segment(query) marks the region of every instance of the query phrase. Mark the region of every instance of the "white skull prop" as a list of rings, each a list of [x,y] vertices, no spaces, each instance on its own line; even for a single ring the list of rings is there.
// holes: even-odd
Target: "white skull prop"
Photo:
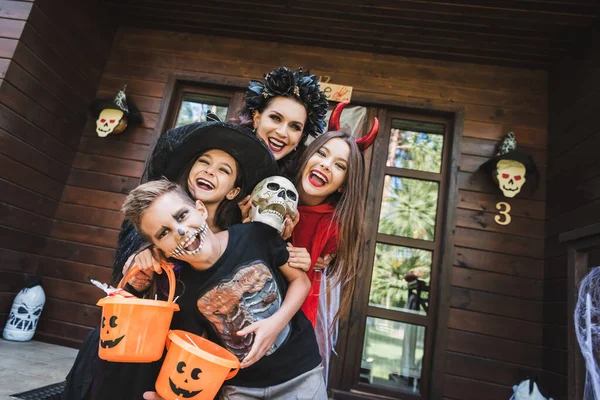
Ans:
[[[127,117],[125,116],[123,111],[115,109],[105,109],[101,111],[96,122],[96,131],[99,137],[105,137],[111,133],[119,133],[123,131],[127,126]]]
[[[281,232],[284,226],[285,213],[295,217],[297,213],[298,195],[297,191],[293,184],[286,178],[279,176],[272,176],[261,181],[254,189],[251,195],[252,210],[251,215],[252,221],[264,223],[272,227]]]
[[[3,333],[3,337],[8,340],[21,341],[25,341],[30,340],[33,336],[39,320],[45,301],[45,294],[40,284],[32,287],[22,289],[15,298],[5,327]]]
[[[520,162],[513,160],[500,160],[496,165],[496,176],[499,186],[505,197],[511,198],[518,194],[526,180],[525,180],[526,170],[525,166]]]

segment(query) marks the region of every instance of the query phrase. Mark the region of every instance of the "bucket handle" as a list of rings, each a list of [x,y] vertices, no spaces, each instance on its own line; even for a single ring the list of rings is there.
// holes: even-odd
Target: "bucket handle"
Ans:
[[[172,303],[175,295],[176,286],[176,282],[174,274],[172,267],[167,264],[161,264],[161,267],[166,274],[169,282],[169,293],[167,302]],[[123,288],[128,281],[139,271],[139,268],[136,264],[129,269],[127,273],[119,283],[117,288]]]
[[[238,368],[232,369],[229,373],[225,378],[225,380],[228,380],[236,376],[239,371],[239,366]]]
[[[224,380],[228,380],[236,376],[239,371],[240,368],[238,367],[236,368],[232,368],[230,372],[228,374],[224,379]],[[167,337],[165,344],[167,351],[170,349],[170,346],[172,342],[172,340],[168,334]],[[201,351],[204,353],[205,353],[203,350]]]

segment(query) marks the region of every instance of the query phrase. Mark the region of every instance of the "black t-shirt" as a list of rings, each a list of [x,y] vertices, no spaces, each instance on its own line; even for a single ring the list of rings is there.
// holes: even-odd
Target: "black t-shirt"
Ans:
[[[279,310],[287,290],[287,283],[279,268],[287,262],[289,256],[285,242],[273,227],[260,223],[247,223],[230,227],[228,244],[223,254],[212,267],[205,271],[198,271],[186,265],[180,272],[179,279],[184,289],[177,302],[182,309],[174,315],[172,327],[199,334],[207,331],[209,339],[226,348],[242,360],[250,350],[254,339],[252,334],[241,337],[235,333],[254,322],[267,318]],[[311,324],[302,312],[298,311],[279,335],[269,352],[253,365],[239,371],[237,375],[224,384],[251,387],[265,387],[280,384],[296,377],[318,366],[321,361],[314,331]]]

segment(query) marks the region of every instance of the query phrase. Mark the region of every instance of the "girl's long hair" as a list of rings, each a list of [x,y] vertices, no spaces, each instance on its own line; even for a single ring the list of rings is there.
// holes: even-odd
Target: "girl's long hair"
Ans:
[[[364,227],[365,190],[364,175],[365,168],[363,155],[359,149],[354,138],[348,133],[336,131],[331,131],[317,137],[306,149],[300,160],[300,165],[295,181],[297,188],[301,183],[301,175],[309,160],[323,145],[332,139],[339,138],[343,140],[349,145],[350,151],[345,180],[341,194],[337,191],[327,199],[335,206],[334,216],[332,222],[338,224],[338,249],[335,257],[327,272],[333,279],[333,286],[341,283],[340,307],[333,320],[332,327],[338,321],[340,316],[348,312],[352,299],[361,256],[363,252],[365,242]]]
[[[246,195],[246,190],[241,167],[238,161],[235,159],[237,174],[234,184],[234,187],[239,187],[240,191],[236,197],[232,200],[225,198],[220,202],[215,212],[214,219],[214,224],[222,230],[226,230],[233,224],[241,223],[242,219],[241,211],[238,204]],[[198,155],[192,159],[184,169],[177,182],[186,192],[191,198],[193,198],[188,188],[188,178],[192,168],[200,156],[208,151]]]

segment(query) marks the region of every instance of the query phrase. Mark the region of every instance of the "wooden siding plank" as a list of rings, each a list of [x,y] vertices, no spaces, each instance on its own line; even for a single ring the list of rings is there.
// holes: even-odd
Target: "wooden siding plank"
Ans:
[[[491,293],[478,290],[467,289],[458,287],[451,287],[451,307],[455,308],[518,319],[541,323],[545,323],[544,305],[542,301],[536,300],[525,300],[521,298],[513,297]]]
[[[498,195],[492,195],[484,193],[464,190],[459,190],[458,196],[459,200],[458,207],[464,209],[481,211],[486,212],[497,213],[496,205],[499,201],[508,200],[500,198]],[[545,220],[545,202],[518,198],[509,199],[511,207],[510,215],[541,220]]]
[[[141,178],[144,168],[144,162],[128,160],[112,157],[98,155],[94,155],[81,153],[77,153],[72,167],[84,170],[90,170],[105,173],[126,176],[137,178]]]
[[[449,315],[449,322],[448,327],[452,329],[459,329],[470,332],[482,334],[499,338],[538,345],[543,345],[542,325],[534,322],[513,319],[475,312],[451,308]]]
[[[507,225],[500,225],[495,222],[495,218],[499,213],[460,209],[459,209],[457,211],[457,220],[456,225],[460,227],[484,230],[488,232],[496,232],[521,236],[531,238],[543,239],[545,237],[544,230],[544,221],[520,217],[516,216],[511,213],[511,223]]]
[[[496,253],[492,252],[461,247],[454,247],[454,265],[466,268],[486,271],[515,276],[537,279],[543,279],[544,275],[544,262],[543,260],[517,256],[516,255]]]
[[[76,187],[66,185],[61,200],[64,203],[70,203],[101,208],[119,211],[125,199],[126,195],[106,192],[90,189]]]
[[[55,214],[55,218],[64,221],[68,221],[98,227],[102,227],[120,230],[123,218],[123,216],[120,212],[109,210],[64,203],[60,203]]]
[[[544,241],[540,239],[527,238],[523,237],[493,232],[489,232],[459,227],[456,227],[456,237],[455,242],[457,246],[465,247],[482,250],[486,250],[501,253],[542,259],[544,255]]]
[[[494,273],[464,268],[454,267],[452,275],[452,285],[465,288],[469,288],[527,299],[538,300],[543,300],[544,281]]]
[[[57,220],[52,227],[51,237],[59,239],[66,240],[73,242],[88,244],[110,248],[115,248],[118,240],[118,230],[97,227],[84,224],[74,223]]]
[[[94,189],[102,191],[124,194],[128,194],[133,189],[140,183],[140,178],[133,178],[101,173],[92,172],[73,168],[67,181],[67,185],[76,186],[83,188]]]
[[[20,207],[25,210],[35,212],[43,216],[52,218],[58,205],[58,201],[41,195],[40,194],[17,185],[3,179],[0,179],[0,202]]]

